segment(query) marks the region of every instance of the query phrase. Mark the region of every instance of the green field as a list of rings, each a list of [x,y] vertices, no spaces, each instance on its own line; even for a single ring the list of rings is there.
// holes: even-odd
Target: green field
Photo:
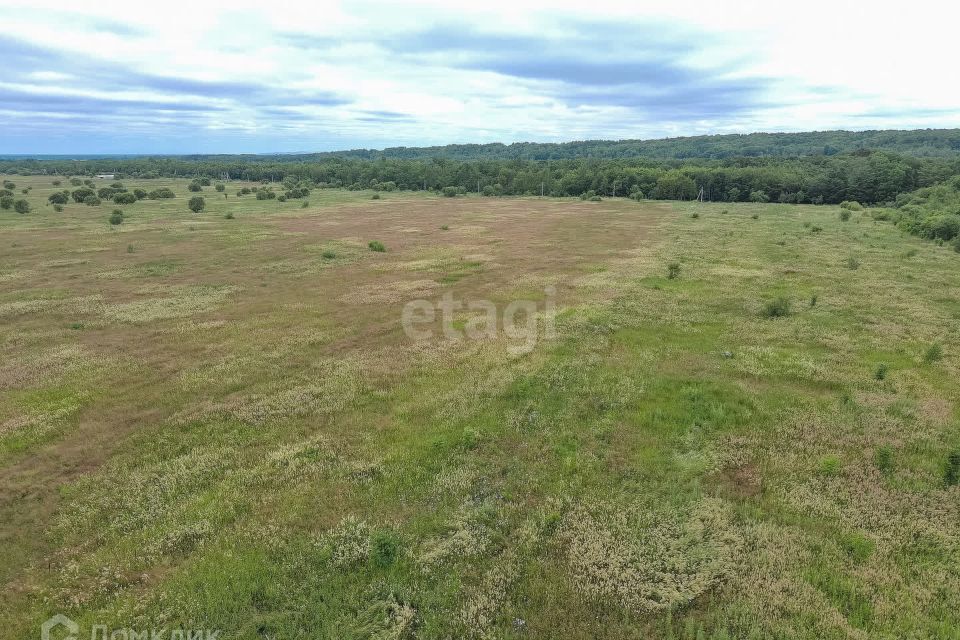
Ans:
[[[960,448],[960,253],[908,235],[862,211],[843,222],[838,206],[477,197],[314,189],[306,200],[258,201],[230,181],[224,196],[205,186],[206,211],[190,213],[186,180],[122,180],[127,189],[171,186],[177,198],[124,204],[48,206],[52,177],[7,176],[32,211],[0,210],[0,625],[6,638],[36,638],[42,621],[61,612],[89,629],[219,629],[221,638],[960,638],[960,487],[955,482]],[[490,300],[500,308],[519,298],[543,304],[555,290],[556,334],[521,352],[502,331],[493,339],[412,341],[401,328],[402,309],[413,299]],[[108,222],[114,207],[124,211],[121,225]]]

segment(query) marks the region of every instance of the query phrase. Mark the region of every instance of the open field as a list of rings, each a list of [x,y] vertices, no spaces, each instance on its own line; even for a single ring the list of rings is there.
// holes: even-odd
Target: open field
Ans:
[[[316,190],[304,201],[263,201],[204,189],[207,211],[190,213],[186,180],[123,181],[127,188],[173,187],[177,198],[95,207],[71,203],[59,214],[46,204],[52,178],[9,176],[34,209],[26,215],[0,210],[0,624],[6,638],[35,638],[41,621],[62,611],[88,630],[97,623],[113,628],[222,628],[221,638],[596,638],[960,638],[960,487],[945,481],[950,453],[960,448],[960,254],[906,235],[860,211],[842,222],[837,206],[468,197]],[[401,329],[401,311],[411,299],[439,300],[447,293],[464,300],[556,302],[556,336],[519,351],[511,338],[413,341]],[[114,207],[126,214],[122,225],[107,222]]]

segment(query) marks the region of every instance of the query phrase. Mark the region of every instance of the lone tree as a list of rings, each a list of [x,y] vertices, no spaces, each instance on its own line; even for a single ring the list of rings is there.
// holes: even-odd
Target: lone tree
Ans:
[[[14,202],[14,209],[17,213],[22,214],[29,213],[30,209],[30,204],[25,200],[21,199]]]
[[[205,201],[203,197],[197,196],[193,196],[189,201],[188,205],[190,210],[196,213],[203,211],[205,207]]]
[[[52,204],[58,204],[63,205],[68,203],[69,199],[69,194],[64,192],[55,192],[49,196],[48,201]]]

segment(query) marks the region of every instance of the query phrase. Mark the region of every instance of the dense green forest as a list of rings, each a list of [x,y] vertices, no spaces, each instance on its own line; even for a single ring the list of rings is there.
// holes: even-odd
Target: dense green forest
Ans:
[[[545,195],[557,197],[602,197],[613,196],[681,200],[696,199],[702,188],[705,200],[832,204],[848,201],[889,207],[884,215],[917,235],[950,242],[960,234],[960,198],[957,194],[960,171],[960,130],[922,130],[918,131],[826,132],[708,136],[644,141],[592,141],[557,144],[528,143],[364,150],[304,155],[227,155],[87,158],[10,158],[0,161],[0,174],[86,176],[110,172],[121,178],[193,177],[220,180],[234,179],[286,183],[289,189],[329,188],[391,190],[435,190],[449,196],[478,191],[483,195]]]

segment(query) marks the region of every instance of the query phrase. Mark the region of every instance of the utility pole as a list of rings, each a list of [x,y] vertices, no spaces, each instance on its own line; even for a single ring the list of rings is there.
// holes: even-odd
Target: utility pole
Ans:
[[[542,180],[541,185],[541,198],[544,197],[544,183]]]

